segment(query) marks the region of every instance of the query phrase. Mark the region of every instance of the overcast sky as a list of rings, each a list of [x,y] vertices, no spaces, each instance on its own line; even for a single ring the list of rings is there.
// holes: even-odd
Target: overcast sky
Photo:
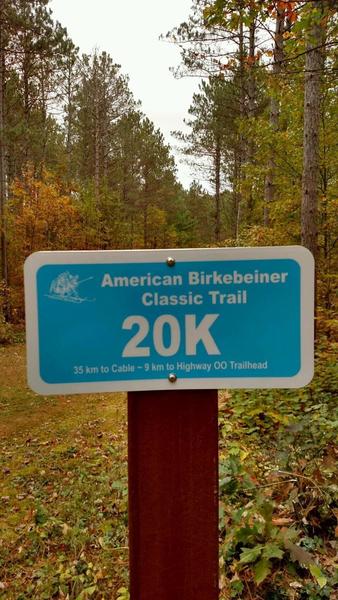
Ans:
[[[175,141],[170,136],[170,131],[184,128],[183,120],[191,103],[193,93],[197,90],[198,80],[192,77],[177,80],[169,71],[169,67],[178,65],[180,61],[180,53],[177,46],[158,40],[160,36],[187,19],[190,12],[191,0],[51,0],[50,5],[53,11],[54,18],[67,28],[69,36],[82,52],[89,53],[95,49],[107,51],[116,63],[120,64],[122,73],[129,75],[131,89],[136,99],[142,101],[142,110],[163,133],[167,142],[173,145]],[[186,188],[192,180],[190,169],[176,158],[179,178]]]

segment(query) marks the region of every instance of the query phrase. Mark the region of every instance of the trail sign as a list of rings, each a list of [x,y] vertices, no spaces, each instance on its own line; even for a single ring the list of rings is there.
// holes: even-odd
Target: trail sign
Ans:
[[[298,387],[310,382],[313,371],[314,262],[311,254],[302,247],[272,247],[141,251],[42,252],[31,255],[25,263],[25,290],[29,385],[41,394],[128,390],[129,505],[130,599],[167,600],[182,598],[189,600],[218,600],[218,442],[217,387]]]
[[[25,283],[29,384],[36,391],[44,394],[92,392],[96,391],[222,388],[300,387],[311,381],[313,370],[313,319],[314,267],[312,255],[302,247],[288,247],[119,251],[41,252],[31,255],[25,263]]]

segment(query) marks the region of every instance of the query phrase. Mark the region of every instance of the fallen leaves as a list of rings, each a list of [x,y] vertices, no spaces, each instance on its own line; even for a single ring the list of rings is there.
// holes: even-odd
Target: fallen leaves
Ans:
[[[0,486],[0,560],[2,577],[0,591],[10,588],[17,598],[22,593],[37,600],[43,592],[45,597],[74,598],[94,588],[105,590],[107,584],[105,573],[109,572],[114,582],[111,588],[116,590],[125,580],[127,575],[126,548],[126,508],[125,487],[114,490],[111,485],[115,481],[126,481],[125,448],[126,444],[125,405],[123,394],[109,395],[109,401],[104,395],[75,398],[68,404],[68,397],[52,398],[39,397],[18,385],[24,368],[24,348],[15,348],[20,356],[19,375],[6,366],[5,360],[12,361],[12,347],[1,357],[5,372],[11,374],[6,412],[1,421]],[[86,549],[86,571],[78,574],[72,560]]]

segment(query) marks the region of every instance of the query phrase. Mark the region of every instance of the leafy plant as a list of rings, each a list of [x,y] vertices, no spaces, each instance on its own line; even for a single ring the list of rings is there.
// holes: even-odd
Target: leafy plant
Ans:
[[[129,592],[128,592],[127,588],[123,587],[118,590],[118,596],[116,600],[129,600],[130,598]]]
[[[325,598],[333,588],[333,550],[328,542],[334,538],[336,521],[335,498],[337,490],[334,479],[336,454],[331,425],[335,408],[334,391],[336,376],[330,348],[326,344],[325,349],[319,350],[316,376],[312,384],[303,390],[292,391],[286,390],[238,390],[221,398],[219,418],[220,438],[220,477],[221,587],[224,598],[249,597],[248,587],[252,596],[259,592],[261,598]],[[294,578],[293,587],[289,587],[290,577]],[[306,595],[316,590],[317,596]]]

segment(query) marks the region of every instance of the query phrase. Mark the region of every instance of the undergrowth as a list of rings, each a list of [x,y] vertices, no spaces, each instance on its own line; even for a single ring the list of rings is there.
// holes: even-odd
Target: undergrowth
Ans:
[[[124,396],[119,394],[64,397],[40,397],[26,389],[24,378],[24,346],[16,344],[0,349],[3,378],[0,384],[0,476],[0,600],[48,600],[52,599],[81,600],[128,600],[127,473],[126,417]],[[335,438],[337,423],[335,391],[338,377],[333,344],[328,348],[324,345],[318,349],[315,377],[311,385],[299,390],[242,390],[220,393],[219,415],[220,463],[220,600],[336,600],[334,566],[337,507],[335,503],[338,487],[334,478],[337,453]]]
[[[338,420],[336,397],[338,375],[333,344],[329,350],[324,345],[318,350],[315,376],[311,385],[299,390],[241,390],[233,392],[230,397],[223,397],[219,418],[220,436],[220,532],[221,598],[260,599],[273,600],[284,599],[315,600],[323,598],[335,599],[335,563],[337,507],[336,502],[338,487],[335,479],[337,452],[335,441]]]

